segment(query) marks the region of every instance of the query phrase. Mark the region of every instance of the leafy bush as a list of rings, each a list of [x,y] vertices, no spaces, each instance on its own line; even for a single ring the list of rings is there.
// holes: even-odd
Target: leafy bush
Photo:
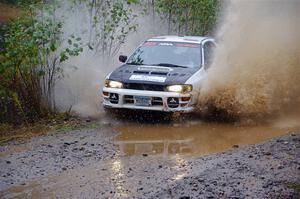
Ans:
[[[3,37],[0,57],[1,61],[0,68],[0,106],[1,110],[0,115],[0,120],[6,122],[14,122],[18,123],[24,121],[32,121],[46,115],[50,112],[55,110],[55,102],[53,96],[53,88],[57,79],[61,77],[63,71],[62,64],[65,61],[71,56],[77,56],[82,50],[79,43],[80,39],[73,36],[68,39],[68,44],[64,45],[62,38],[62,23],[56,20],[53,13],[56,8],[55,5],[46,5],[42,3],[28,4],[24,9],[24,15],[10,22],[2,27],[2,31]]]
[[[18,0],[2,0],[3,2],[4,3],[9,4],[13,4],[13,5],[17,4]]]

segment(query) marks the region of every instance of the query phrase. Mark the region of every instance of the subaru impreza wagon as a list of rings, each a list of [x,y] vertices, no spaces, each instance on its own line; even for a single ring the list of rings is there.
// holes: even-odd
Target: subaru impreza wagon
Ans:
[[[105,108],[120,109],[134,109],[158,111],[171,112],[190,112],[194,110],[200,93],[201,83],[207,74],[207,70],[211,64],[213,57],[213,52],[216,46],[214,38],[193,36],[160,36],[149,39],[144,42],[128,57],[124,55],[119,55],[119,61],[124,63],[112,72],[106,77],[105,84],[102,90],[103,104]]]

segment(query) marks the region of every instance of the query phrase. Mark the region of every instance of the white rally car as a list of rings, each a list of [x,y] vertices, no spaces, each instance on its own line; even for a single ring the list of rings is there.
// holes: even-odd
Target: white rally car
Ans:
[[[105,108],[130,109],[135,109],[170,112],[190,112],[194,110],[199,94],[201,83],[206,74],[206,71],[212,61],[212,53],[216,45],[214,39],[208,37],[188,36],[159,36],[147,40],[140,45],[129,58],[123,55],[119,56],[119,62],[125,63],[119,67],[107,76],[102,92],[103,98],[103,104]]]

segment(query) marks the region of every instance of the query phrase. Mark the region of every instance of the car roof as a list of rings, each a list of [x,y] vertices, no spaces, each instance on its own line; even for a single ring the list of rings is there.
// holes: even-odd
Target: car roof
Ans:
[[[159,36],[148,39],[147,41],[156,41],[173,42],[180,42],[191,43],[195,43],[199,44],[205,39],[212,39],[209,37],[191,36],[179,36],[171,35],[168,35],[164,36]]]

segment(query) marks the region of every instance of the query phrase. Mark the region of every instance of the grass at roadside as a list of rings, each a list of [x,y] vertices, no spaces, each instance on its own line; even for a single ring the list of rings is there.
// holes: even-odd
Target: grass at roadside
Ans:
[[[48,119],[44,119],[38,122],[26,125],[15,126],[8,124],[0,124],[0,145],[4,145],[6,143],[10,141],[27,139],[32,137],[45,134],[50,132],[59,133],[63,133],[74,130],[87,129],[93,129],[100,128],[100,123],[97,121],[92,121],[85,119],[76,117],[72,117],[64,114],[60,114]]]

